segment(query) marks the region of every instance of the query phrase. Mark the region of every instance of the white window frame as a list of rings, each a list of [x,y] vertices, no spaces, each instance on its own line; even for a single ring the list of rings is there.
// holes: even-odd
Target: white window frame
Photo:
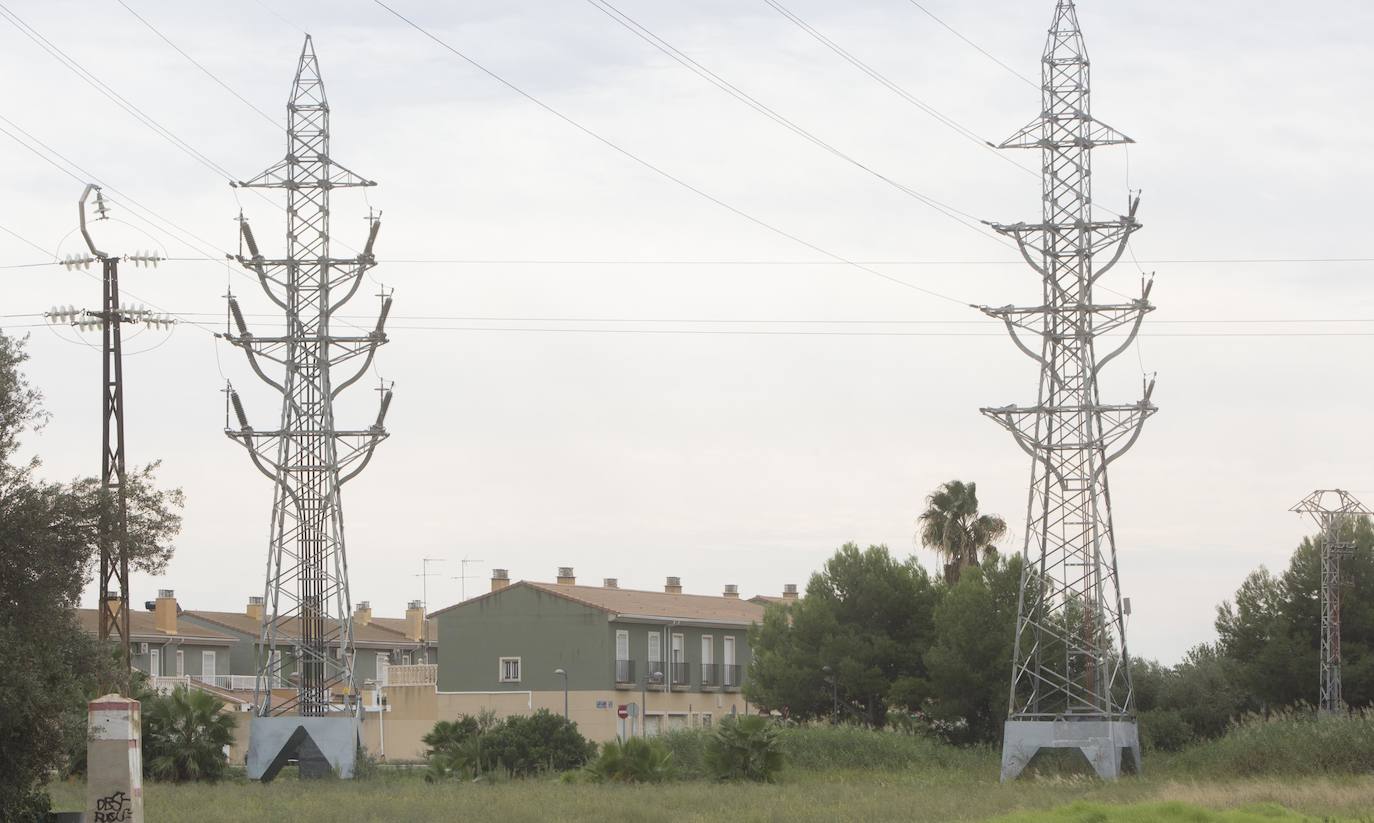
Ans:
[[[714,664],[714,640],[713,635],[705,634],[701,637],[702,642],[701,655],[701,661],[703,666]]]
[[[736,638],[732,635],[727,635],[723,637],[723,671],[722,684],[725,686],[736,686],[740,684],[733,682],[731,673],[732,669],[736,664]]]
[[[617,630],[615,637],[615,652],[617,660],[628,660],[630,655],[629,630]]]
[[[671,637],[671,662],[676,663],[685,663],[685,635],[682,633],[673,633]]]
[[[217,659],[216,652],[212,650],[202,650],[201,654],[202,682],[208,682],[213,684],[213,679],[217,674]]]
[[[176,663],[176,677],[185,677],[185,659],[184,650],[177,648],[175,657]]]
[[[513,657],[500,657],[498,664],[498,682],[507,683],[517,683],[521,682],[522,668],[521,658],[517,656]],[[514,663],[514,677],[507,677],[507,663]]]
[[[650,664],[655,663],[662,663],[662,649],[661,636],[657,630],[652,630],[648,633],[647,652],[647,659]]]
[[[388,681],[388,672],[390,665],[390,654],[386,652],[376,653],[375,673],[374,678],[375,682],[381,685],[386,685]]]
[[[158,677],[162,675],[161,666],[161,648],[150,647],[149,654],[149,674],[154,677]]]

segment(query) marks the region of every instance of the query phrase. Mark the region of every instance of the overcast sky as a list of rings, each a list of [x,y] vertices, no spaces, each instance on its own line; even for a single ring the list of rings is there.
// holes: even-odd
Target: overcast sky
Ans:
[[[843,542],[878,543],[936,565],[911,537],[924,496],[946,479],[977,481],[983,510],[1006,515],[1017,551],[1023,535],[1029,467],[1023,453],[977,408],[1035,401],[1036,367],[969,304],[1036,303],[1039,281],[1009,250],[750,109],[640,40],[585,0],[479,0],[450,4],[395,0],[396,8],[462,52],[574,120],[694,187],[810,244],[951,300],[827,259],[652,172],[497,83],[369,1],[190,3],[161,0],[19,0],[3,6],[208,160],[245,179],[283,156],[284,134],[134,18],[131,9],[254,106],[281,120],[303,33],[313,34],[332,107],[333,158],[381,185],[334,201],[335,240],[361,247],[368,204],[384,212],[375,279],[396,290],[390,337],[376,369],[396,386],[388,443],[344,495],[353,598],[393,616],[421,594],[421,558],[432,557],[431,608],[457,601],[465,556],[468,594],[484,590],[492,566],[544,581],[569,564],[581,580],[657,589],[670,574],[701,594],[735,582],[747,596],[805,580]],[[1139,141],[1128,151],[1097,152],[1097,202],[1120,210],[1128,187],[1144,191],[1133,255],[1104,285],[1137,294],[1141,269],[1158,273],[1141,347],[1107,367],[1104,400],[1136,401],[1143,372],[1158,372],[1158,414],[1111,475],[1123,593],[1133,598],[1132,650],[1169,661],[1213,635],[1214,608],[1260,563],[1279,568],[1309,527],[1286,509],[1313,488],[1347,487],[1374,503],[1368,364],[1374,324],[1369,262],[1195,262],[1366,257],[1374,53],[1366,46],[1374,8],[1358,0],[1334,0],[1317,15],[1299,4],[1168,0],[1139,4],[1085,0],[1079,8],[1093,62],[1094,114]],[[97,225],[97,239],[114,254],[152,248],[182,260],[121,272],[126,295],[221,330],[226,284],[265,325],[269,306],[253,284],[212,259],[237,249],[235,218],[242,207],[269,257],[282,247],[279,210],[199,163],[60,64],[10,22],[0,22],[0,76],[6,77],[4,116],[106,184],[120,221]],[[618,0],[617,7],[700,64],[873,171],[978,218],[1011,222],[1038,218],[1038,181],[845,62],[765,2]],[[162,480],[186,490],[185,528],[166,578],[134,577],[136,603],[172,587],[186,608],[237,609],[262,588],[272,488],[223,433],[225,378],[243,391],[253,424],[268,428],[278,408],[236,352],[193,323],[126,341],[129,461],[163,460]],[[905,0],[784,0],[786,8],[914,97],[984,140],[1009,135],[1039,112],[1038,92]],[[54,418],[27,446],[57,479],[98,472],[100,356],[72,331],[31,328],[29,370]],[[0,135],[0,225],[62,255],[82,251],[74,230],[80,183]],[[923,0],[927,9],[1020,74],[1036,78],[1052,0]],[[4,269],[3,324],[17,334],[52,305],[97,306],[98,281],[52,266]],[[336,406],[340,426],[372,421],[376,383],[356,385]],[[40,263],[51,258],[0,232],[0,266]],[[345,314],[369,324],[378,289],[370,282]],[[150,229],[130,200],[177,224]]]

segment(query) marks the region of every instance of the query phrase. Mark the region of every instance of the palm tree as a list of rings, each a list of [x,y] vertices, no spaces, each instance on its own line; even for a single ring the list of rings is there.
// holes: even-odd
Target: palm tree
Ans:
[[[957,480],[944,483],[926,498],[926,509],[917,519],[919,541],[923,546],[935,550],[943,560],[946,581],[952,585],[957,582],[963,570],[995,555],[995,544],[1006,534],[1007,526],[1004,519],[996,515],[983,515],[979,513],[975,483],[966,483]]]
[[[168,695],[156,697],[148,703],[144,716],[145,753],[148,772],[157,779],[181,782],[192,780],[215,780],[223,775],[228,761],[224,749],[232,743],[236,721],[234,715],[223,712],[224,702],[212,694],[179,686]]]

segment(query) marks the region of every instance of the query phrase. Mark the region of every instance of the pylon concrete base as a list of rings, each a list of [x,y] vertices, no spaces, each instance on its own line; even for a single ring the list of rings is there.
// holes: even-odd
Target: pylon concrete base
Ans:
[[[359,719],[353,715],[335,717],[255,716],[251,720],[249,748],[247,755],[247,773],[250,779],[270,782],[291,759],[297,760],[300,777],[304,779],[321,778],[334,774],[345,779],[353,777],[359,740]]]
[[[1080,750],[1099,777],[1105,780],[1114,780],[1120,777],[1125,766],[1138,774],[1141,770],[1140,747],[1136,721],[1088,720],[1060,720],[1010,720],[1005,723],[1001,776],[1003,782],[1016,779],[1040,750],[1050,748],[1067,748]]]

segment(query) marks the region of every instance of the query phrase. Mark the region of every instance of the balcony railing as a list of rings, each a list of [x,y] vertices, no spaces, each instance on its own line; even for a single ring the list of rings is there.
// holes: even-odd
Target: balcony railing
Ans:
[[[701,686],[709,688],[719,687],[722,675],[721,668],[721,664],[709,663],[703,663],[701,666]]]
[[[152,676],[149,678],[151,687],[158,693],[164,695],[169,693],[179,686],[189,688],[190,684],[190,678],[186,676]]]
[[[635,669],[634,660],[628,659],[617,659],[615,662],[615,684],[629,684],[635,682]]]
[[[256,676],[252,675],[194,675],[190,677],[194,681],[225,690],[241,690],[250,691],[254,689],[256,684]]]
[[[437,684],[437,664],[414,664],[412,665],[390,665],[383,667],[378,676],[378,684],[384,686],[428,686]]]
[[[671,664],[672,686],[687,685],[690,683],[690,664],[685,662],[675,662]]]
[[[742,678],[742,666],[735,664],[722,665],[723,675],[723,687],[727,689],[737,689],[741,686]]]

